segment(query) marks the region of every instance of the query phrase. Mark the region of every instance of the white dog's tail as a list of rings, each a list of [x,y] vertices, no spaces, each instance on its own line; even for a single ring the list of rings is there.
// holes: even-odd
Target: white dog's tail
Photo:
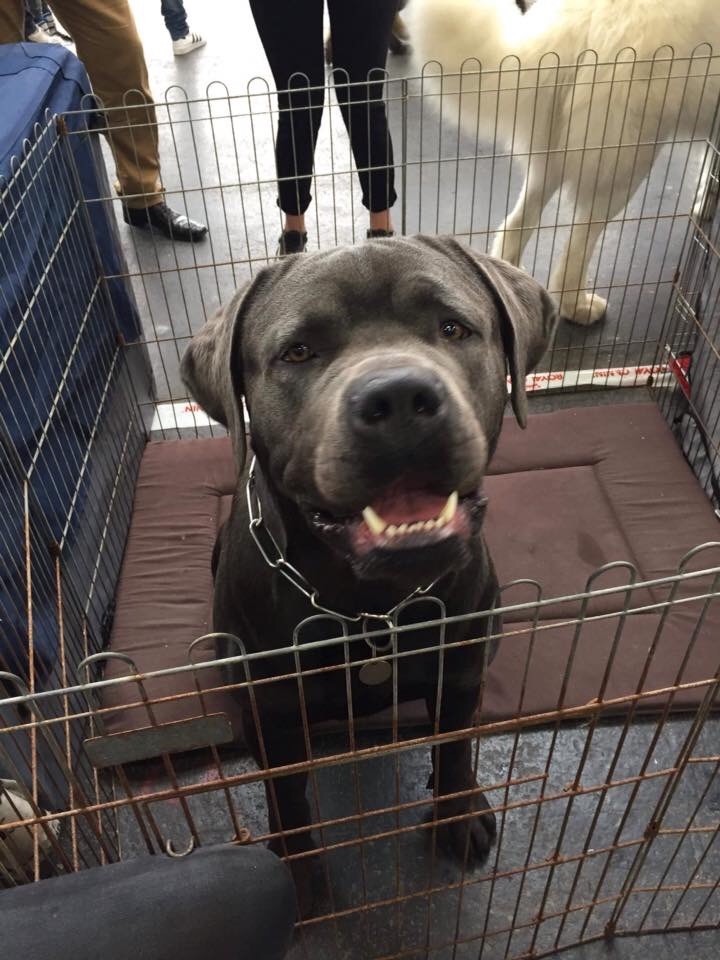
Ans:
[[[458,73],[467,60],[479,60],[484,69],[495,70],[505,57],[515,55],[523,58],[526,32],[523,16],[513,0],[411,0],[407,15],[416,62],[419,67],[430,61],[439,61],[445,73]]]

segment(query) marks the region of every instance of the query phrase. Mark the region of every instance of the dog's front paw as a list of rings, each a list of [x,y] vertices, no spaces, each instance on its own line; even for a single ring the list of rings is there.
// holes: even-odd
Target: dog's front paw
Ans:
[[[563,296],[560,306],[560,317],[572,323],[583,326],[590,326],[600,321],[605,315],[607,308],[607,301],[599,295],[582,292],[575,296]]]
[[[433,809],[426,819],[427,822],[438,821],[434,829],[429,829],[428,833],[431,838],[435,834],[437,845],[443,852],[455,858],[469,867],[478,866],[486,860],[497,831],[495,814],[490,811],[489,803],[483,794],[478,794],[473,797],[449,799],[437,798]],[[450,818],[461,817],[457,821]]]

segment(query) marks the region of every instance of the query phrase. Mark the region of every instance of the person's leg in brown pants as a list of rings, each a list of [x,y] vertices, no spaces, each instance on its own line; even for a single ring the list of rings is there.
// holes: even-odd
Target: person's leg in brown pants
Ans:
[[[163,200],[155,113],[141,41],[127,0],[53,0],[53,9],[74,40],[79,58],[84,62],[95,93],[107,109],[108,140],[114,155],[125,220],[133,226],[150,226],[177,240],[197,240],[206,234],[206,227],[171,210]],[[0,0],[0,44],[23,41],[23,0]]]

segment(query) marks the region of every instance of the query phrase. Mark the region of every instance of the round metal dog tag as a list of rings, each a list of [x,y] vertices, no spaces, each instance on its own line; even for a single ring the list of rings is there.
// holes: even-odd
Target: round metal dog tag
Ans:
[[[361,682],[367,685],[378,685],[386,682],[392,677],[392,666],[388,661],[381,659],[374,659],[366,663],[360,668],[358,676]]]

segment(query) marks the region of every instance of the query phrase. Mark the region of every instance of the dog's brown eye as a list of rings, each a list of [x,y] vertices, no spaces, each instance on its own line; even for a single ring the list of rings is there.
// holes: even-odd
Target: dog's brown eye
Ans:
[[[459,340],[470,336],[470,331],[464,326],[456,321],[448,320],[442,322],[440,328],[442,336],[447,339],[454,340]]]
[[[282,361],[296,364],[305,362],[313,357],[314,355],[308,346],[302,343],[298,343],[292,345],[281,357]]]

